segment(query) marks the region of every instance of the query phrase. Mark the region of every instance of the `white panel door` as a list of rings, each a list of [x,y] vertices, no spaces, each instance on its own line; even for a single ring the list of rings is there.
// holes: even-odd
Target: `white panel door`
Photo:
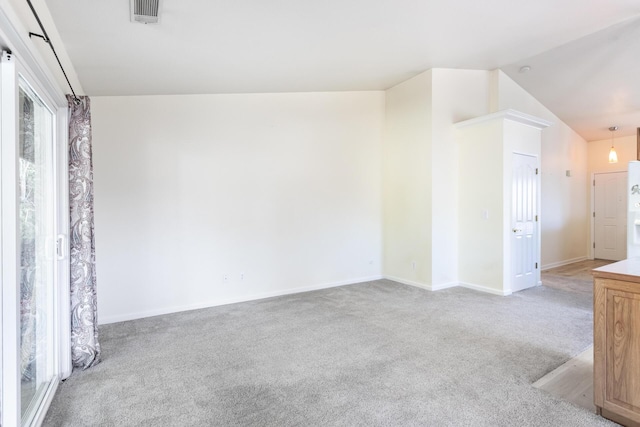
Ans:
[[[512,292],[535,286],[538,281],[538,232],[537,203],[538,179],[537,175],[538,161],[537,157],[513,153],[513,162],[511,230],[511,255],[512,263],[511,277],[512,281],[511,286]]]
[[[594,175],[594,255],[595,259],[618,260],[626,259],[627,240],[627,172],[614,172],[612,173],[599,173]]]

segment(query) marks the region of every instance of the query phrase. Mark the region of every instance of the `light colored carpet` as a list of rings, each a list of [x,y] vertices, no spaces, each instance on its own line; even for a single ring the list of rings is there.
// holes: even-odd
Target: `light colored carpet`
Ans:
[[[114,324],[101,327],[103,363],[87,371],[77,371],[61,385],[45,421],[46,426],[534,426],[572,426],[613,425],[598,416],[532,387],[532,383],[592,344],[592,304],[589,295],[539,286],[504,298],[460,288],[431,292],[383,280],[367,283]]]

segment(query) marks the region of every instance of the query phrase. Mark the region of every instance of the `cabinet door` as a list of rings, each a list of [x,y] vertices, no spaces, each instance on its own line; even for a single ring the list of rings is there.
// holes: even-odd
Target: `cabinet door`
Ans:
[[[628,286],[616,289],[606,288],[606,359],[605,364],[606,376],[604,408],[615,412],[635,421],[640,421],[640,294],[620,289]],[[640,285],[635,285],[637,289]]]

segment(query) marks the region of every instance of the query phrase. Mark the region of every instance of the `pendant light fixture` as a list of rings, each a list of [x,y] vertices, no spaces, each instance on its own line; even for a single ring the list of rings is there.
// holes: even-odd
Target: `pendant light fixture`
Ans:
[[[608,128],[611,132],[611,136],[612,144],[609,154],[609,163],[617,163],[618,161],[617,154],[614,147],[614,132],[618,130],[618,126],[612,126]]]

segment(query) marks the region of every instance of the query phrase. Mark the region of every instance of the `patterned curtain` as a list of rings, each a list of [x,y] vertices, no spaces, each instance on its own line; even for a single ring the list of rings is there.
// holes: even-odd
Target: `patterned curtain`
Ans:
[[[69,110],[69,186],[70,220],[71,306],[71,338],[73,366],[85,369],[100,363],[100,347],[98,338],[95,256],[93,194],[93,179],[91,147],[91,126],[90,99],[84,95],[75,100],[72,96],[67,95]]]
[[[36,298],[37,291],[36,278],[38,274],[37,263],[38,254],[37,245],[36,200],[39,199],[36,195],[38,177],[35,158],[34,129],[34,108],[33,101],[20,90],[19,95],[19,137],[20,205],[21,254],[20,259],[20,339],[21,379],[25,382],[35,380],[35,361],[38,345],[37,320],[38,316]]]

